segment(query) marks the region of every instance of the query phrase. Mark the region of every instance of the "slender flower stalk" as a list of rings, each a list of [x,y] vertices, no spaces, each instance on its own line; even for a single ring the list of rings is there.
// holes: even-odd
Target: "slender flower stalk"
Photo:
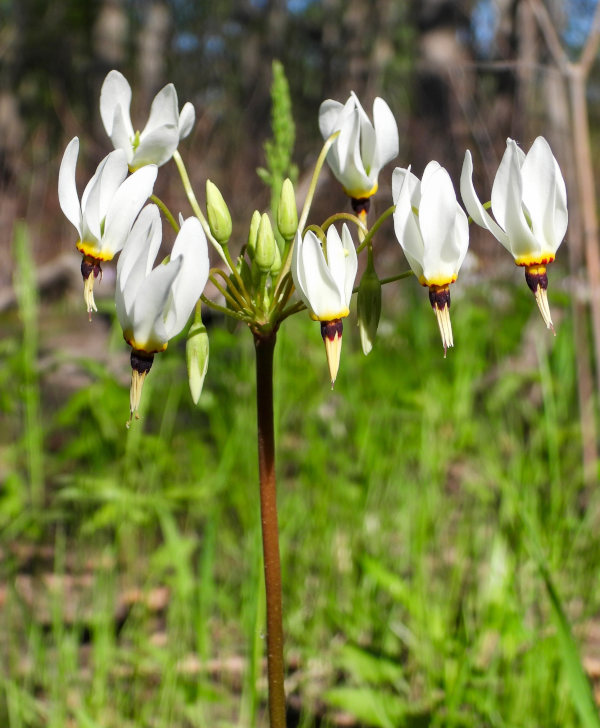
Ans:
[[[268,696],[270,728],[286,728],[286,718],[284,676],[282,602],[281,573],[277,510],[273,405],[273,357],[276,340],[276,331],[265,334],[255,331],[257,419],[258,451],[261,516],[267,615],[267,650]]]

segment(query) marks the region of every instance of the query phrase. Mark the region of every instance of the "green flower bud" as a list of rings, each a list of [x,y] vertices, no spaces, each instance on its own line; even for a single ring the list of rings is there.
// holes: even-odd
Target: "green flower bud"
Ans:
[[[275,247],[275,253],[274,260],[271,267],[270,272],[272,277],[275,279],[281,270],[282,266],[282,262],[280,250],[278,244]]]
[[[381,312],[381,284],[375,271],[370,251],[368,263],[360,283],[357,296],[357,314],[362,348],[365,355],[369,355],[375,340]]]
[[[268,273],[275,259],[275,250],[277,246],[274,236],[270,220],[265,212],[261,218],[256,240],[255,259],[256,266],[261,273]]]
[[[186,345],[186,357],[190,390],[194,404],[198,403],[202,390],[204,381],[207,371],[209,360],[209,341],[206,328],[201,319],[198,313],[194,322],[189,330]]]
[[[249,230],[247,245],[247,251],[249,256],[252,261],[255,254],[258,231],[260,224],[261,220],[261,216],[258,210],[255,210],[252,217]]]
[[[229,241],[232,231],[232,220],[227,206],[222,195],[216,185],[209,180],[206,181],[206,196],[207,216],[210,229],[214,237],[221,245],[225,245]]]
[[[295,236],[298,225],[298,217],[294,189],[290,179],[286,178],[283,183],[279,202],[277,220],[278,229],[282,236],[286,241],[290,241]]]

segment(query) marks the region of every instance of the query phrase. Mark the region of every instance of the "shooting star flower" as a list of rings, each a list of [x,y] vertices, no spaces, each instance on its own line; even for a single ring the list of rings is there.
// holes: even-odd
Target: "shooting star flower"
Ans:
[[[131,120],[130,111],[132,91],[128,82],[120,72],[112,69],[105,79],[101,90],[100,101],[100,111],[103,125],[115,148],[124,150],[130,170],[135,170],[145,165],[154,164],[161,166],[171,158],[181,140],[190,134],[195,121],[195,112],[191,103],[187,102],[179,114],[177,93],[173,84],[166,85],[155,97],[152,103],[148,120],[142,132],[135,131]]]
[[[175,240],[169,262],[152,268],[161,243],[162,225],[158,208],[154,205],[147,205],[139,215],[119,259],[117,270],[116,301],[117,314],[125,339],[131,346],[132,381],[130,395],[130,420],[137,415],[144,379],[150,369],[155,353],[166,350],[169,340],[183,329],[207,282],[209,271],[209,263],[206,237],[199,220],[193,216],[184,221]]]
[[[356,251],[348,227],[344,223],[341,237],[333,226],[328,227],[326,245],[326,255],[316,234],[309,230],[305,234],[303,239],[298,231],[295,240],[291,270],[294,283],[300,297],[307,307],[312,318],[321,322],[321,333],[325,346],[332,386],[338,373],[341,351],[343,326],[342,318],[349,316],[349,307],[358,265]]]
[[[455,192],[448,172],[435,161],[431,161],[425,168],[421,182],[409,169],[397,168],[393,171],[392,184],[393,201],[396,207],[394,214],[394,227],[397,238],[413,271],[421,284],[429,288],[429,298],[437,319],[445,354],[448,348],[454,345],[449,311],[450,303],[449,285],[455,281],[467,251],[469,234],[467,217],[457,201]]]
[[[85,189],[80,201],[77,191],[75,174],[80,142],[76,136],[67,146],[60,167],[58,183],[59,203],[64,214],[77,230],[79,237],[76,248],[83,254],[81,269],[84,282],[84,298],[90,319],[92,311],[97,311],[93,291],[94,279],[101,275],[101,263],[112,259],[123,247],[137,215],[152,191],[157,173],[157,166],[151,165],[137,171],[127,179],[128,169],[125,154],[122,150],[116,150],[103,159]]]
[[[554,330],[547,298],[547,280],[546,266],[554,260],[556,252],[566,233],[568,217],[565,183],[558,164],[547,141],[541,135],[534,142],[528,154],[524,153],[511,138],[507,139],[507,146],[494,180],[491,196],[491,207],[495,220],[488,213],[477,196],[472,182],[473,166],[470,150],[466,151],[461,177],[461,194],[466,208],[474,222],[491,232],[513,256],[517,265],[524,267],[527,284],[534,294],[537,304],[547,328]]]
[[[383,166],[396,157],[399,149],[398,128],[392,112],[386,102],[379,97],[375,99],[373,106],[373,124],[363,109],[356,95],[352,92],[350,97],[345,104],[330,99],[323,102],[319,110],[319,125],[322,136],[326,139],[336,132],[340,132],[328,152],[327,161],[334,175],[342,185],[346,194],[354,200],[360,200],[364,203],[378,190],[378,175]]]

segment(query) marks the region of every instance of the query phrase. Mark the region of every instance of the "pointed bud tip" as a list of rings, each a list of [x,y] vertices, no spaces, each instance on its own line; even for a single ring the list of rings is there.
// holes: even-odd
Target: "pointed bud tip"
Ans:
[[[288,241],[292,240],[296,233],[298,225],[298,217],[294,189],[290,179],[286,178],[282,185],[277,216],[277,223],[279,231],[284,239]]]
[[[217,186],[209,180],[206,181],[206,199],[207,215],[209,226],[214,237],[221,245],[225,245],[230,239],[232,232],[232,220],[229,210],[221,193]]]

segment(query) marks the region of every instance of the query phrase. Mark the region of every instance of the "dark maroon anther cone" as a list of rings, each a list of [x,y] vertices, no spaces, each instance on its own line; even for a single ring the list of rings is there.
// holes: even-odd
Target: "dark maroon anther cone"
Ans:
[[[83,257],[81,264],[81,271],[83,279],[86,280],[93,274],[95,279],[102,275],[102,271],[100,261],[87,257]]]
[[[154,354],[149,354],[145,352],[137,350],[131,350],[131,368],[141,374],[147,374],[151,368],[154,358]]]
[[[343,324],[341,319],[336,319],[329,321],[321,321],[321,333],[323,340],[328,339],[332,341],[335,339],[337,334],[341,338],[343,331]]]
[[[538,272],[530,272],[526,267],[525,272],[525,276],[527,284],[531,291],[535,294],[538,289],[538,285],[542,290],[547,290],[548,284],[548,280],[546,270],[542,273]]]
[[[429,298],[432,308],[443,309],[446,304],[449,309],[450,305],[450,291],[448,287],[441,288],[437,288],[431,287],[429,290]]]
[[[370,196],[365,198],[351,198],[351,204],[354,211],[358,216],[363,212],[366,214],[368,214],[370,207]]]

